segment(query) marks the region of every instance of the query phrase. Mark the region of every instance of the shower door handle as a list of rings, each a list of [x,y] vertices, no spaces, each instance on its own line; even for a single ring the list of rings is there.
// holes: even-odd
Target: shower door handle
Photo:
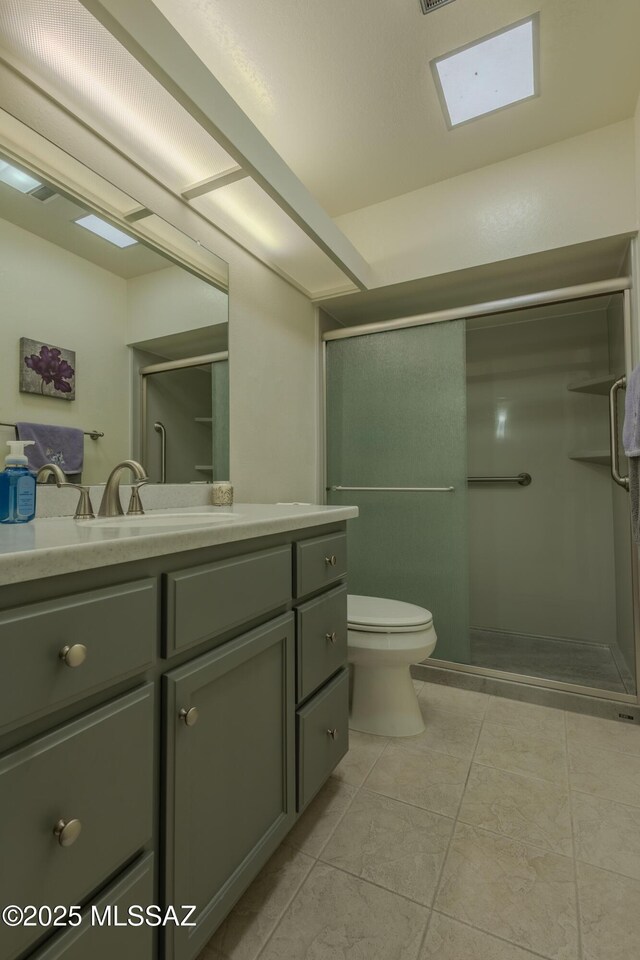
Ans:
[[[629,492],[629,477],[621,476],[619,471],[618,452],[618,420],[617,397],[620,390],[626,388],[626,376],[622,376],[612,384],[609,394],[610,445],[611,467],[611,475],[614,481],[625,490]]]
[[[166,434],[166,428],[162,422],[159,421],[154,423],[154,430],[160,434],[161,448],[161,464],[160,483],[166,483],[167,461]]]

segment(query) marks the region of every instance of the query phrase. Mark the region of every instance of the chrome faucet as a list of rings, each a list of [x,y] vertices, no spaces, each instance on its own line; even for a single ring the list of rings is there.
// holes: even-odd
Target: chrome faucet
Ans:
[[[69,487],[80,491],[80,495],[74,516],[75,520],[84,519],[93,519],[95,516],[90,497],[89,487],[68,481],[62,469],[56,463],[46,463],[38,469],[36,476],[36,481],[39,482],[42,477],[53,474],[57,488]]]
[[[139,488],[150,481],[141,463],[131,459],[126,459],[117,464],[111,472],[107,480],[98,513],[99,517],[112,517],[124,515],[120,499],[120,482],[122,472],[126,469],[131,470],[138,483],[133,485],[127,515],[143,515],[144,511],[139,496]]]

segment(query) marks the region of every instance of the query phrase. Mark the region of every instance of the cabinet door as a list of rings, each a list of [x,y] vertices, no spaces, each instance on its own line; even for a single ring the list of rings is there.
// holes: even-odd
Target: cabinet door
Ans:
[[[288,613],[168,673],[164,678],[167,738],[166,789],[166,860],[164,868],[166,904],[195,904],[197,927],[167,929],[166,957],[185,960],[195,957],[235,902],[288,831],[295,817],[294,722],[294,617]]]

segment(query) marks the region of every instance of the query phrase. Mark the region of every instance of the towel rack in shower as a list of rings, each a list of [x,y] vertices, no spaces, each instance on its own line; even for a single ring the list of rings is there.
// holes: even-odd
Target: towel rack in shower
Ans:
[[[104,437],[105,433],[95,430],[90,431],[83,431],[84,435],[89,437],[94,440]],[[0,422],[0,426],[11,427],[15,428],[17,424],[6,422]]]

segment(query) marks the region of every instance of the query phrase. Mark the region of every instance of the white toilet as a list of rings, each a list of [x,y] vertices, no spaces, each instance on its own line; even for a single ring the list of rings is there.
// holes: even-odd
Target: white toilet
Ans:
[[[432,654],[437,640],[431,613],[424,608],[404,602],[388,599],[355,595],[348,595],[348,658],[352,668],[352,692],[349,724],[352,729],[381,736],[399,737],[420,734],[425,728],[409,669],[410,664],[422,661]]]

